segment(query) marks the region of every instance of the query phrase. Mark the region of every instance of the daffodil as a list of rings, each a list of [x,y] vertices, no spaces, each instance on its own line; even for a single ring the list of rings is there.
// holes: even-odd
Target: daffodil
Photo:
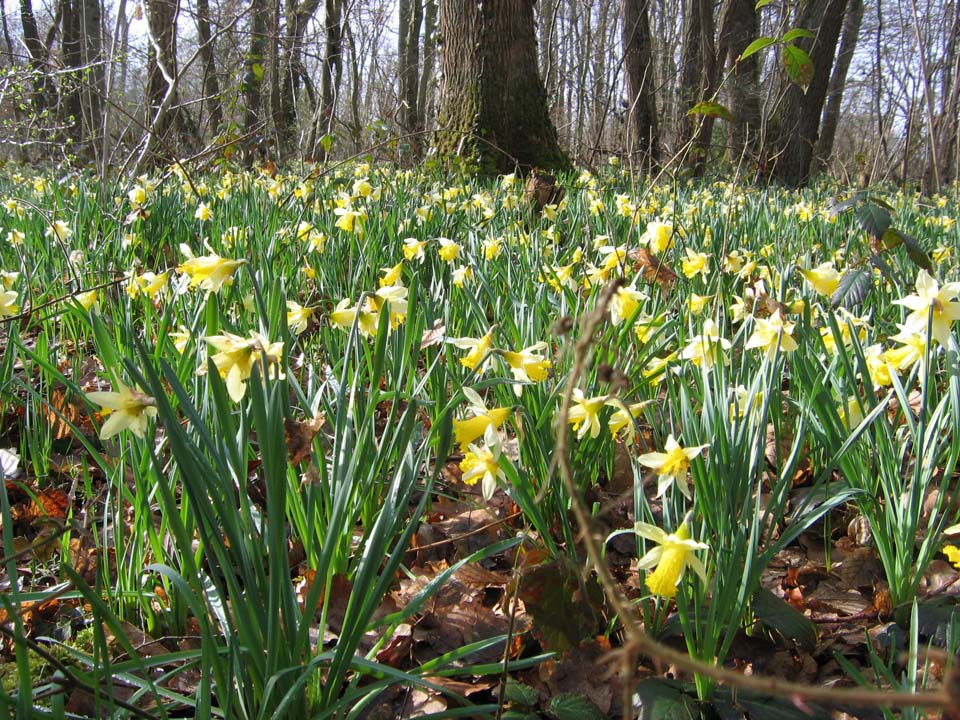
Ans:
[[[381,268],[382,277],[378,281],[380,287],[393,286],[402,284],[401,279],[403,267],[403,261],[393,266]]]
[[[441,259],[446,262],[452,262],[459,257],[461,250],[461,246],[457,243],[447,238],[440,237],[442,238],[438,238],[439,248],[438,253]]]
[[[943,554],[947,556],[948,561],[956,568],[960,569],[960,548],[954,545],[945,545],[942,549]]]
[[[468,354],[460,359],[462,365],[471,370],[476,369],[478,373],[483,373],[489,361],[489,354],[493,346],[493,330],[491,329],[483,336],[479,338],[468,337],[454,338],[447,341],[462,350],[468,350]]]
[[[451,276],[452,283],[459,288],[463,288],[468,281],[473,278],[473,270],[471,266],[466,265],[454,269]]]
[[[90,290],[90,291],[78,293],[74,297],[78,304],[86,311],[90,311],[96,314],[99,313],[99,291],[95,290]]]
[[[199,288],[210,293],[218,293],[223,286],[231,284],[233,274],[241,265],[245,264],[246,260],[240,260],[224,258],[214,253],[202,256],[194,256],[187,244],[181,244],[180,249],[188,258],[178,267],[178,271],[189,277],[189,288]]]
[[[778,350],[787,353],[795,351],[798,346],[792,335],[794,330],[794,323],[786,322],[778,310],[768,318],[754,318],[754,331],[745,345],[745,349],[762,349],[768,358],[772,359]]]
[[[709,318],[704,322],[703,330],[701,334],[693,338],[680,353],[680,358],[691,362],[696,366],[702,366],[710,370],[718,360],[726,363],[726,353],[731,347],[731,342],[720,336],[719,329],[715,322]]]
[[[45,233],[47,237],[54,239],[60,242],[66,242],[72,236],[73,232],[67,223],[61,220],[55,220],[50,224]]]
[[[167,286],[168,278],[168,272],[160,273],[159,275],[151,271],[146,271],[139,275],[130,275],[124,290],[133,300],[142,294],[152,300]]]
[[[698,275],[706,277],[709,272],[710,264],[710,256],[705,253],[695,251],[690,248],[686,248],[685,253],[686,257],[682,260],[681,264],[682,272],[686,278],[691,279]]]
[[[634,420],[651,401],[645,401],[628,405],[618,398],[610,398],[604,404],[616,408],[615,412],[611,415],[608,421],[608,428],[614,440],[622,432],[626,444],[632,444],[634,440]]]
[[[580,388],[575,388],[572,395],[573,403],[568,414],[568,421],[576,432],[578,439],[583,439],[589,432],[590,438],[596,438],[600,432],[599,413],[606,403],[607,396],[586,397]]]
[[[709,302],[715,296],[702,296],[692,292],[688,299],[687,304],[688,308],[693,316],[700,316]]]
[[[632,318],[642,302],[646,300],[647,296],[642,292],[630,287],[620,287],[610,300],[610,309],[611,321],[614,326],[618,325],[624,321]]]
[[[424,250],[428,241],[420,241],[414,238],[406,238],[403,242],[403,246],[402,251],[405,259],[411,262],[415,260],[421,263],[425,260],[425,254]]]
[[[471,388],[465,386],[462,391],[470,404],[471,417],[453,421],[455,441],[462,449],[482,436],[488,446],[498,442],[496,432],[510,416],[511,408],[501,407],[488,409],[477,392]]]
[[[115,382],[118,392],[99,391],[86,394],[87,399],[109,411],[109,416],[101,428],[99,435],[101,440],[106,440],[125,429],[130,429],[135,436],[143,438],[146,430],[148,419],[157,415],[156,400],[138,389],[129,387],[120,381]]]
[[[303,333],[307,328],[314,313],[312,308],[305,307],[293,301],[289,300],[286,303],[288,311],[287,314],[287,325],[294,334],[299,335]]]
[[[916,294],[894,301],[911,310],[904,324],[912,330],[925,333],[929,322],[932,336],[942,345],[947,346],[952,323],[960,318],[960,304],[957,300],[960,289],[960,283],[956,282],[947,283],[941,288],[936,280],[925,270],[920,270],[916,282]]]
[[[390,313],[390,324],[392,329],[396,329],[405,319],[408,307],[408,289],[401,285],[381,286],[372,296],[368,296],[367,303],[371,312],[378,315],[386,302]]]
[[[841,275],[836,269],[833,262],[829,261],[821,264],[815,268],[800,271],[806,282],[819,294],[828,297],[832,296],[839,286]]]
[[[491,237],[484,240],[482,244],[484,259],[488,261],[496,259],[500,254],[502,250],[502,243],[503,241],[501,237]]]
[[[249,378],[255,365],[262,364],[264,357],[269,371],[273,377],[279,377],[278,367],[282,359],[283,342],[270,342],[265,336],[253,331],[248,338],[225,332],[224,334],[205,337],[205,341],[218,352],[211,357],[221,377],[225,380],[228,393],[232,400],[239,402],[244,396],[246,389],[246,382]]]
[[[647,225],[641,240],[646,240],[650,248],[655,254],[660,255],[664,253],[672,247],[673,243],[673,224],[659,221],[651,221]]]
[[[665,443],[664,452],[653,452],[640,455],[637,459],[639,463],[655,471],[658,477],[658,489],[655,497],[661,497],[672,482],[688,500],[692,498],[688,475],[691,460],[699,455],[708,445],[684,448],[679,444],[671,433]]]
[[[6,317],[13,316],[19,313],[20,309],[16,303],[18,295],[17,291],[3,290],[0,293],[0,317]]]
[[[651,593],[666,598],[674,598],[685,569],[690,566],[704,583],[707,583],[706,570],[701,560],[695,555],[693,551],[709,549],[706,544],[691,540],[687,519],[670,535],[660,528],[643,522],[636,522],[635,532],[642,537],[657,544],[638,561],[637,569],[646,570],[654,568],[653,572],[647,574],[645,584]]]
[[[459,466],[463,474],[462,479],[465,484],[472,485],[481,480],[482,493],[485,500],[490,500],[495,492],[498,480],[506,480],[505,475],[500,465],[501,447],[497,444],[487,447],[480,447],[470,444]]]
[[[194,217],[202,222],[212,220],[213,214],[211,207],[206,203],[200,202],[195,210]]]
[[[376,313],[351,305],[350,298],[345,298],[338,303],[334,310],[329,313],[329,320],[333,326],[348,330],[352,327],[355,320],[361,333],[370,336],[376,335],[377,331],[378,318]]]
[[[878,343],[864,348],[864,357],[870,380],[875,388],[891,386],[893,382],[892,378],[895,374],[894,369],[885,354],[882,348]]]
[[[548,345],[544,342],[538,342],[517,352],[501,350],[500,353],[507,363],[517,383],[513,387],[514,394],[519,398],[522,393],[523,383],[540,382],[546,379],[552,362],[541,354]]]

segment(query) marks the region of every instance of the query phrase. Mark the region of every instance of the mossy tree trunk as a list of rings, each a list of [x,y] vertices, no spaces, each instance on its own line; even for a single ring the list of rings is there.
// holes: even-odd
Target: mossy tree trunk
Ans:
[[[458,157],[477,161],[482,172],[494,173],[535,168],[565,169],[571,164],[560,146],[556,131],[548,113],[546,93],[538,71],[532,0],[488,0],[480,4],[474,0],[440,0],[440,17],[442,82],[436,146],[441,157]]]

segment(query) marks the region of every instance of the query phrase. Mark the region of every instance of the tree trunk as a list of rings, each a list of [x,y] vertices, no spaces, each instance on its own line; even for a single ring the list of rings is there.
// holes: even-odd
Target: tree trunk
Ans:
[[[420,33],[424,18],[424,9],[422,0],[402,0],[399,7],[398,46],[398,63],[399,95],[401,125],[406,133],[412,133],[409,143],[414,158],[420,155],[421,139],[419,133],[423,128],[423,122],[418,107],[420,67]]]
[[[421,129],[425,129],[432,120],[432,114],[428,106],[427,100],[429,88],[432,83],[435,63],[438,6],[436,0],[425,0],[423,34],[423,55],[421,65],[421,74],[418,84],[417,111]]]
[[[152,129],[152,136],[147,141],[149,147],[154,148],[159,144],[161,153],[166,150],[169,155],[177,150],[173,135],[180,123],[180,113],[176,106],[178,102],[176,84],[178,74],[176,24],[179,11],[179,0],[149,0],[146,5],[149,31],[152,39],[148,61],[146,94],[147,106],[147,127]],[[152,151],[144,154],[144,162],[153,155]]]
[[[325,0],[325,13],[324,22],[325,44],[322,68],[320,98],[314,116],[309,145],[310,155],[318,159],[324,159],[327,153],[320,139],[332,131],[337,96],[339,92],[343,66],[343,34],[341,26],[342,18],[342,0]]]
[[[222,101],[220,93],[210,21],[210,15],[209,0],[197,0],[197,17],[196,21],[200,46],[200,53],[202,62],[204,102],[208,110],[209,123],[215,136],[222,131],[223,120]]]
[[[826,104],[815,154],[815,171],[821,171],[825,169],[832,153],[837,128],[839,121],[843,95],[846,83],[847,74],[857,46],[864,12],[864,0],[849,0],[844,19],[841,38],[835,66],[828,85]]]
[[[649,18],[649,0],[622,0],[622,42],[624,50],[624,68],[627,99],[626,135],[625,148],[632,162],[645,170],[650,170],[659,163],[659,139],[653,76],[652,45]]]
[[[471,0],[440,0],[440,11],[442,87],[436,143],[441,156],[467,158],[478,161],[480,170],[488,173],[530,169],[534,167],[564,169],[571,165],[559,145],[556,131],[547,111],[546,94],[538,72],[532,0],[489,0],[481,4]]]
[[[73,143],[78,144],[83,140],[82,73],[82,39],[81,34],[82,18],[79,0],[59,0],[61,60],[65,68],[74,71],[64,76],[61,82],[61,119],[67,128],[67,135]]]
[[[775,130],[768,155],[771,177],[791,187],[798,187],[806,184],[810,176],[814,150],[818,137],[820,121],[841,28],[847,0],[806,0],[802,6],[796,26],[808,29],[816,33],[813,39],[801,38],[796,44],[808,52],[813,66],[813,77],[806,91],[792,82],[788,84],[775,125]]]
[[[738,58],[752,41],[759,36],[759,20],[754,0],[728,0],[722,13],[717,49],[718,67],[726,61],[732,70],[729,80],[729,103],[733,117],[729,129],[730,157],[738,165],[743,157],[757,162],[759,154],[761,125],[761,90],[759,80],[759,56],[755,54],[738,63]]]
[[[709,0],[686,0],[684,7],[683,32],[681,55],[680,95],[679,120],[676,146],[679,151],[689,145],[689,149],[684,154],[684,165],[694,169],[698,176],[704,172],[706,156],[712,134],[713,118],[705,115],[687,115],[688,111],[698,102],[708,99],[713,95],[716,86],[713,3]]]
[[[262,99],[267,47],[267,24],[269,16],[269,7],[266,0],[250,0],[250,43],[248,52],[244,60],[245,71],[242,83],[245,106],[245,117],[244,121],[245,131],[259,136],[261,142],[266,129],[265,119],[262,112]]]
[[[944,63],[940,113],[933,123],[934,146],[938,164],[939,186],[935,184],[936,176],[933,163],[929,163],[925,171],[923,187],[931,192],[941,192],[957,179],[958,149],[958,133],[960,133],[960,51],[957,46],[960,42],[960,2],[954,5],[954,18],[944,40]]]

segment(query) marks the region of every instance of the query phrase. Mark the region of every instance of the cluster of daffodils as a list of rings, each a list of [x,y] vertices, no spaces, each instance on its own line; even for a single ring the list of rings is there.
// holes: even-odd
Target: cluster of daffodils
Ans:
[[[480,338],[468,337],[450,338],[446,341],[467,353],[459,359],[462,366],[480,375],[484,374],[493,363],[495,357],[500,358],[514,378],[513,392],[520,398],[525,384],[538,383],[547,379],[552,362],[542,354],[548,348],[546,343],[542,341],[516,351],[494,348],[494,329],[492,328]]]
[[[507,480],[500,462],[505,461],[503,457],[503,445],[500,429],[512,412],[512,408],[505,407],[487,408],[483,400],[475,390],[466,386],[462,391],[469,404],[467,417],[453,421],[455,440],[464,454],[459,466],[462,473],[462,479],[468,486],[480,482],[483,496],[486,501],[492,498],[499,481]]]
[[[349,331],[355,323],[362,335],[371,337],[377,334],[381,313],[389,312],[390,329],[397,329],[404,321],[408,311],[408,290],[402,283],[401,275],[403,262],[395,266],[382,269],[382,276],[379,282],[380,286],[375,292],[364,294],[362,302],[355,304],[348,298],[341,299],[328,317],[332,326]],[[288,314],[288,325],[292,316]]]

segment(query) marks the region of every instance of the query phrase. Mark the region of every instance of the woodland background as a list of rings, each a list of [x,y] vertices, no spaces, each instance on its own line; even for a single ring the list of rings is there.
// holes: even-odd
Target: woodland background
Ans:
[[[107,173],[200,154],[223,154],[253,161],[343,157],[377,145],[380,153],[410,164],[430,154],[445,92],[442,58],[444,14],[453,21],[468,3],[455,0],[4,0],[0,61],[0,142],[8,159],[73,158]],[[721,0],[541,0],[532,6],[536,57],[549,111],[561,145],[575,162],[592,167],[611,155],[632,157],[648,169],[680,157],[698,173],[716,167],[739,170],[748,177],[770,175],[772,160],[785,155],[784,126],[799,122],[810,159],[808,172],[785,171],[783,178],[796,182],[825,169],[852,183],[891,180],[937,191],[957,179],[960,91],[960,2],[936,0]],[[812,64],[797,69],[803,89],[790,82],[790,46],[804,50]],[[499,12],[529,13],[529,0],[494,0],[485,6]],[[690,116],[687,111],[706,99],[723,105],[716,113]],[[750,43],[765,37],[777,42],[737,62]]]

